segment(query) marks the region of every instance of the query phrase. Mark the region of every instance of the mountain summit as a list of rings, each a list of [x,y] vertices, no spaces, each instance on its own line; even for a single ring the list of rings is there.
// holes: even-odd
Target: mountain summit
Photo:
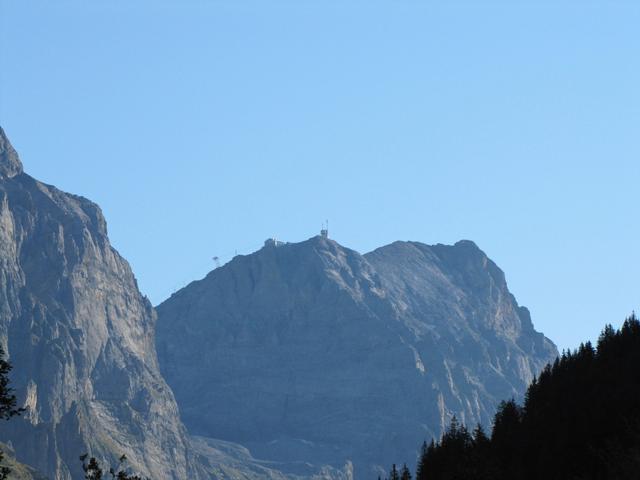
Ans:
[[[173,295],[158,307],[157,347],[162,372],[175,393],[186,424],[192,433],[243,443],[261,458],[341,466],[352,461],[356,478],[366,478],[381,472],[381,465],[395,461],[415,462],[416,448],[423,440],[439,435],[454,414],[465,423],[489,423],[499,400],[521,395],[532,378],[558,353],[554,345],[533,327],[528,310],[519,306],[508,290],[503,272],[472,242],[430,246],[415,242],[397,242],[363,256],[322,235],[300,243],[266,242],[261,251],[238,257]]]
[[[1,126],[0,129],[0,179],[5,178],[11,178],[23,172],[22,164],[17,153],[11,144]]]

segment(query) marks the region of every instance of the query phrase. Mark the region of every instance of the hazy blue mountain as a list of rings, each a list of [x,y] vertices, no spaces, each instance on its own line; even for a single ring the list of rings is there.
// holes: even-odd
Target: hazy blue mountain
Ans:
[[[440,433],[454,414],[467,424],[488,423],[500,399],[521,395],[534,375],[558,353],[553,343],[534,330],[528,311],[519,305],[509,292],[502,271],[472,242],[464,241],[452,246],[399,242],[362,255],[320,235],[295,245],[269,242],[257,253],[238,257],[176,293],[158,308],[157,346],[161,370],[175,394],[188,429],[197,435],[237,442],[249,447],[254,455],[276,461],[303,462],[341,466],[353,461],[356,478],[370,478],[390,461],[414,463],[420,442]]]

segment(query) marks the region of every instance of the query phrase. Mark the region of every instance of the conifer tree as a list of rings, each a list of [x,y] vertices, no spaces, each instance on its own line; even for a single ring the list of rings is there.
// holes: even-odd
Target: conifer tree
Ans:
[[[416,470],[416,480],[426,480],[426,467],[425,463],[427,459],[428,446],[426,441],[424,441],[419,454],[418,459]]]
[[[404,464],[401,470],[400,475],[400,480],[412,480],[412,477],[409,469],[406,464]]]
[[[389,478],[389,480],[400,480],[400,476],[395,464],[393,464],[392,467]]]
[[[17,403],[15,395],[12,388],[10,386],[9,374],[13,367],[9,362],[5,360],[5,354],[4,350],[0,345],[0,419],[7,420],[24,412],[24,408],[17,408]],[[11,471],[7,466],[0,466],[0,480],[6,480]],[[4,454],[0,449],[0,465],[4,458]]]

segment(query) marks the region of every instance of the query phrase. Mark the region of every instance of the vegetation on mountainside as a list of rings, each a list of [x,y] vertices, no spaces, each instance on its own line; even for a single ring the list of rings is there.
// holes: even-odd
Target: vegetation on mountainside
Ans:
[[[640,322],[633,314],[618,331],[608,325],[601,334],[595,348],[588,342],[573,351],[565,352],[543,371],[529,386],[522,406],[512,399],[501,403],[495,416],[490,437],[479,425],[472,433],[455,418],[441,439],[423,445],[416,471],[416,480],[550,480],[557,479],[604,480],[637,478],[640,471]]]
[[[12,388],[8,385],[10,384],[9,374],[12,369],[12,365],[5,359],[5,354],[4,349],[0,346],[0,420],[8,420],[17,415],[23,414],[24,408],[16,408],[16,398]],[[11,472],[11,468],[4,464],[4,452],[0,449],[0,480],[6,480]]]
[[[100,480],[105,478],[105,474],[101,466],[95,457],[89,458],[88,454],[83,454],[80,458],[85,476],[85,480]],[[125,455],[122,455],[119,460],[119,464],[116,469],[110,468],[108,473],[113,480],[143,480],[143,477],[135,474],[129,473],[125,467],[126,461],[127,459]]]

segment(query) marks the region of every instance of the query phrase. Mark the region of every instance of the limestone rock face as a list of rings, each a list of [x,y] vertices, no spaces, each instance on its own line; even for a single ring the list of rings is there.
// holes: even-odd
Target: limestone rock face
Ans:
[[[12,444],[18,458],[54,479],[83,478],[77,456],[86,452],[111,462],[125,452],[133,469],[157,479],[198,478],[172,392],[160,375],[154,341],[156,315],[148,300],[141,295],[128,263],[110,246],[105,221],[98,206],[83,198],[65,193],[35,180],[23,172],[17,155],[4,134],[0,130],[0,340],[14,366],[12,381],[20,404],[28,408],[23,418],[10,420],[0,430],[1,440]]]
[[[499,400],[521,395],[534,375],[557,354],[555,346],[533,328],[528,311],[518,305],[508,290],[503,273],[473,242],[460,242],[453,246],[398,242],[362,256],[321,235],[299,244],[268,244],[255,254],[240,256],[184,288],[158,307],[157,345],[162,372],[175,393],[186,425],[193,434],[241,443],[249,447],[255,456],[276,461],[309,462],[340,467],[352,461],[355,478],[370,478],[391,462],[414,463],[420,443],[440,433],[454,414],[467,424],[489,423]]]

